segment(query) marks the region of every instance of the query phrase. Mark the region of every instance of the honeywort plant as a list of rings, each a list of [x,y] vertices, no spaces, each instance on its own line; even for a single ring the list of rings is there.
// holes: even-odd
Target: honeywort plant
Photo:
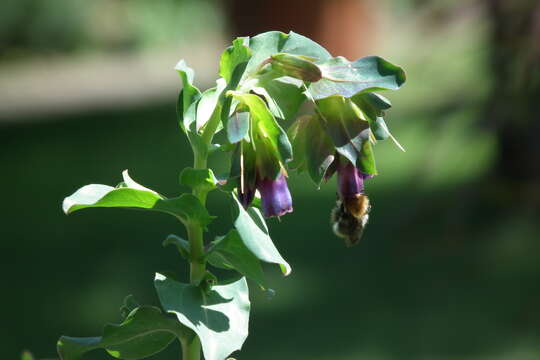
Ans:
[[[178,122],[193,150],[193,167],[183,169],[179,177],[180,183],[193,191],[169,198],[136,182],[124,170],[122,182],[115,187],[97,184],[84,186],[63,201],[63,209],[66,214],[91,207],[117,207],[143,209],[162,212],[176,217],[186,229],[187,240],[175,235],[168,236],[163,245],[172,245],[189,264],[189,283],[182,283],[172,274],[156,274],[154,284],[162,308],[137,304],[133,297],[128,297],[121,309],[122,324],[105,326],[102,336],[87,338],[60,337],[57,351],[62,360],[77,360],[90,350],[101,348],[117,359],[141,359],[161,351],[177,338],[181,343],[184,360],[200,359],[201,350],[206,360],[222,360],[241,347],[247,337],[250,306],[246,277],[267,290],[261,262],[277,264],[286,276],[292,270],[273,244],[264,218],[282,216],[293,210],[292,198],[287,185],[288,169],[307,171],[317,187],[336,172],[338,179],[338,201],[332,213],[333,231],[351,246],[358,241],[366,224],[370,205],[364,190],[364,181],[377,174],[372,146],[377,141],[392,137],[384,120],[384,112],[391,107],[390,102],[374,91],[399,89],[405,80],[404,70],[379,57],[369,56],[352,62],[342,57],[333,57],[320,45],[296,33],[267,32],[253,37],[237,38],[221,55],[216,86],[203,92],[193,85],[194,71],[182,60],[175,66],[183,84],[177,103]],[[208,193],[217,189],[227,194],[234,212],[232,230],[210,241],[203,236],[214,219],[205,206]],[[219,151],[230,155],[230,175],[220,180],[207,165],[208,158]],[[234,279],[218,279],[211,271],[212,267],[237,271]],[[313,104],[311,112],[295,119],[301,105],[306,101]],[[224,134],[220,142],[213,138],[219,131]],[[291,123],[289,130],[284,131],[284,123]]]

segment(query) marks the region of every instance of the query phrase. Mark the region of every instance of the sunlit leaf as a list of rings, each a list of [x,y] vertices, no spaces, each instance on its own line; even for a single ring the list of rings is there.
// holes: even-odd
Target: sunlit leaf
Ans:
[[[66,214],[82,209],[98,207],[109,207],[132,208],[144,209],[163,212],[167,213],[180,219],[185,223],[189,222],[198,224],[205,227],[212,221],[213,217],[209,215],[206,209],[195,196],[188,194],[184,194],[176,198],[166,198],[156,192],[145,187],[132,180],[126,169],[123,173],[124,182],[119,185],[119,187],[115,187],[99,184],[93,184],[82,187],[70,196],[64,199],[63,204],[63,209]]]
[[[177,105],[177,115],[179,124],[184,131],[189,131],[189,126],[195,119],[194,113],[196,108],[196,101],[201,97],[201,92],[193,85],[194,77],[194,70],[187,66],[185,60],[180,60],[175,67],[175,69],[179,74],[182,80],[183,86],[178,98]]]
[[[373,56],[368,56],[352,62],[342,57],[333,58],[318,64],[322,71],[323,79],[310,85],[309,90],[310,95],[316,100],[335,95],[341,95],[345,97],[351,97],[361,92],[371,92],[379,90],[395,90],[399,89],[406,79],[404,70],[379,57]]]
[[[248,112],[237,112],[230,118],[226,128],[228,141],[233,144],[238,142],[245,138],[248,134],[250,121],[249,114]]]
[[[228,47],[222,54],[220,60],[220,74],[226,81],[228,83],[232,80],[234,69],[240,64],[246,62],[250,59],[251,55],[251,49],[249,49],[249,37],[239,37],[233,41],[232,46]]]
[[[200,131],[201,127],[202,129],[210,119],[215,110],[219,112],[221,110],[218,106],[220,97],[227,84],[224,79],[218,79],[216,82],[216,87],[207,90],[202,94],[197,106],[196,119],[196,131]]]
[[[313,58],[319,61],[325,60],[331,57],[327,50],[315,42],[303,36],[293,32],[287,34],[277,31],[271,31],[263,33],[251,38],[249,42],[249,46],[252,51],[252,56],[248,64],[246,71],[246,76],[250,75],[253,71],[257,69],[264,60],[268,59],[271,55],[279,53],[286,53],[296,55],[301,55]]]
[[[228,284],[221,284],[213,286],[210,291],[206,292],[200,287],[175,281],[160,274],[156,274],[155,281],[155,287],[162,306],[167,312],[175,315],[178,321],[195,332],[200,339],[205,360],[223,360],[231,353],[240,349],[248,335],[248,326],[250,306],[247,283],[244,278]]]
[[[236,217],[234,221],[234,225],[240,238],[248,249],[259,259],[265,262],[278,264],[285,275],[291,274],[291,266],[285,261],[276,248],[271,239],[264,218],[258,209],[251,207],[246,211],[233,193],[233,202],[235,209]]]

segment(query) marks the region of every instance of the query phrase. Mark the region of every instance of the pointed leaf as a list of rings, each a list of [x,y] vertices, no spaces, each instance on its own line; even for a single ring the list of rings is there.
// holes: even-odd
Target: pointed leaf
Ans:
[[[406,79],[405,73],[402,68],[398,67],[379,57],[373,56],[368,56],[352,62],[342,57],[333,58],[318,64],[322,71],[323,79],[310,85],[309,92],[315,100],[321,99],[335,95],[341,95],[345,97],[351,97],[361,92],[371,92],[379,90],[395,90],[399,89]]]
[[[184,131],[189,131],[189,126],[186,126],[186,119],[184,119],[191,105],[199,99],[201,95],[200,91],[193,85],[194,75],[194,71],[188,66],[184,60],[180,60],[175,67],[175,69],[179,74],[182,80],[183,86],[182,90],[180,93],[177,104],[177,113],[178,121]],[[188,122],[189,123],[193,122],[191,118]]]
[[[93,184],[82,187],[70,196],[64,199],[63,204],[63,209],[66,214],[85,208],[104,207],[136,208],[164,212],[179,218],[184,222],[189,222],[196,223],[204,227],[212,221],[213,217],[209,215],[206,209],[195,196],[188,194],[184,194],[179,197],[169,199],[164,197],[156,192],[141,185],[132,180],[126,169],[123,173],[124,181],[119,188],[100,184]]]
[[[372,146],[368,138],[363,140],[361,150],[356,165],[359,170],[365,174],[373,175],[377,175],[376,165],[375,163],[375,159]]]
[[[233,41],[232,46],[228,47],[222,54],[220,60],[220,74],[226,81],[228,84],[231,81],[234,71],[238,64],[248,61],[251,56],[251,49],[249,49],[249,37],[239,37]]]
[[[221,117],[221,121],[223,128],[228,129],[228,121],[230,117],[236,109],[238,101],[229,96],[225,96],[222,102]],[[245,70],[248,63],[246,62],[241,62],[235,67],[231,77],[231,80],[227,83],[227,87],[224,89],[223,94],[224,95],[228,94],[228,91],[236,90],[239,85],[243,75],[245,74]]]
[[[248,324],[250,307],[247,284],[245,278],[229,284],[213,286],[211,290],[206,293],[199,287],[193,285],[181,283],[156,273],[155,287],[162,306],[166,311],[175,315],[180,323],[193,330],[198,336],[201,342],[205,360],[223,360],[231,353],[240,349],[248,334]]]
[[[215,111],[222,111],[218,106],[220,97],[227,84],[224,79],[221,78],[216,81],[216,87],[207,90],[202,94],[197,106],[196,121],[196,131],[199,132],[210,119]]]
[[[237,216],[234,222],[234,225],[241,239],[246,247],[260,260],[270,263],[278,264],[285,275],[289,275],[291,271],[291,267],[282,257],[276,248],[271,239],[263,217],[258,209],[251,207],[246,211],[233,193],[233,202]]]
[[[86,352],[96,349],[104,349],[115,358],[131,360],[145,358],[163,350],[176,338],[182,338],[186,336],[186,329],[177,321],[166,316],[157,307],[143,306],[132,311],[126,319],[119,325],[112,324],[105,326],[102,337],[94,337],[78,338],[62,336],[57,343],[57,349],[61,360],[81,360]]]
[[[227,269],[233,269],[254,281],[264,288],[266,288],[264,276],[261,265],[258,258],[246,247],[236,230],[231,230],[226,236],[218,238],[212,242],[212,246],[207,254],[209,263],[217,267]]]
[[[383,117],[376,117],[375,121],[371,126],[371,128],[376,140],[383,140],[387,139],[390,135],[390,133],[388,127],[387,127]]]
[[[384,140],[390,137],[394,143],[400,150],[405,151],[403,147],[391,133],[384,120],[384,111],[391,107],[390,101],[379,94],[373,93],[366,93],[364,94],[358,94],[351,98],[354,103],[364,115],[370,124],[371,130],[376,140]]]

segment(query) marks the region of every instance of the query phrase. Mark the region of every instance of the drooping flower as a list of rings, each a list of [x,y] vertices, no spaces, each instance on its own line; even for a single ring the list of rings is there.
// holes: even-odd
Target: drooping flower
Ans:
[[[279,217],[293,211],[292,204],[292,198],[284,174],[280,173],[277,179],[271,179],[267,178],[257,179],[257,188],[261,195],[262,208],[265,217],[271,217],[275,216]]]
[[[364,180],[366,177],[366,175],[360,172],[351,162],[347,161],[342,161],[338,164],[337,169],[338,191],[342,198],[352,198],[356,196],[364,191]]]
[[[349,161],[338,156],[335,161],[337,161],[336,167],[338,186],[338,194],[346,210],[354,216],[360,218],[370,209],[366,207],[364,199],[367,198],[364,193],[364,180],[374,177],[372,175],[364,174],[353,164]]]

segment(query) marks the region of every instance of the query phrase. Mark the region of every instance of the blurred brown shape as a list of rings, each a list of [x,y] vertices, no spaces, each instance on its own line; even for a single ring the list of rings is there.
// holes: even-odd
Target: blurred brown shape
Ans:
[[[252,36],[259,33],[271,30],[277,30],[285,32],[293,31],[306,36],[318,42],[328,49],[335,56],[339,55],[344,56],[352,60],[367,54],[376,23],[374,12],[376,8],[376,3],[371,1],[353,0],[279,0],[255,2],[248,0],[230,0],[228,9],[232,23],[233,36]]]
[[[540,112],[536,107],[540,102],[540,2],[532,0],[511,1],[497,0],[488,0],[487,4],[488,14],[492,24],[490,49],[491,69],[493,77],[493,86],[487,108],[487,120],[495,126],[498,140],[497,157],[494,172],[494,181],[506,186],[514,200],[536,206],[540,205],[540,140]]]

